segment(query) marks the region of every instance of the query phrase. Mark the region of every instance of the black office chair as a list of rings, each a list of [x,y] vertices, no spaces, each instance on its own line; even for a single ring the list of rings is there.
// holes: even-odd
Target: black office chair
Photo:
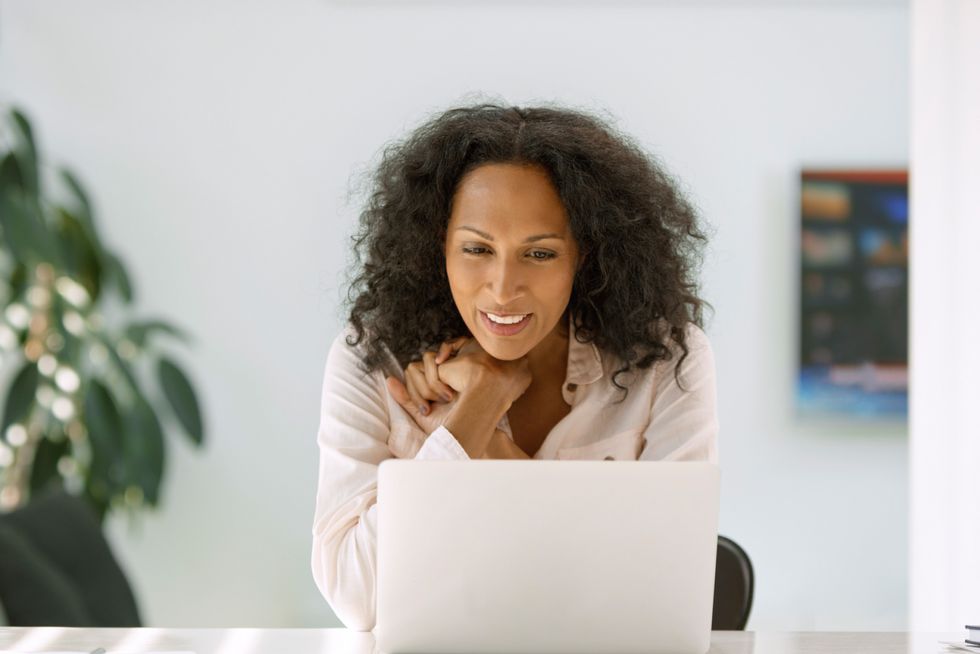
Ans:
[[[753,601],[754,581],[754,573],[751,562],[746,552],[731,539],[719,535],[717,552],[712,625],[712,630],[744,630],[747,623]]]
[[[58,489],[42,494],[24,507],[7,514],[0,514],[0,602],[10,626],[129,627],[141,626],[135,599],[129,584],[111,552],[94,512],[84,500]]]

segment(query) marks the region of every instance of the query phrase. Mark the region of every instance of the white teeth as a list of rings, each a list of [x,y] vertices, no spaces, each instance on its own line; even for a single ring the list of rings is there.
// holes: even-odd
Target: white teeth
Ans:
[[[522,321],[528,314],[516,316],[499,316],[495,314],[487,313],[486,314],[491,321],[502,324],[515,324]]]

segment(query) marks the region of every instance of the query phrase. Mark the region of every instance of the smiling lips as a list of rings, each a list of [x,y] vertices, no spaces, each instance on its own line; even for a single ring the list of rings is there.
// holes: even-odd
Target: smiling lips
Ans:
[[[522,331],[529,322],[533,314],[523,314],[523,318],[515,322],[511,322],[521,314],[510,316],[501,316],[497,314],[489,314],[480,310],[481,321],[489,332],[495,335],[502,336],[510,336],[515,335]],[[499,319],[502,322],[494,322]],[[493,315],[493,320],[489,316]]]

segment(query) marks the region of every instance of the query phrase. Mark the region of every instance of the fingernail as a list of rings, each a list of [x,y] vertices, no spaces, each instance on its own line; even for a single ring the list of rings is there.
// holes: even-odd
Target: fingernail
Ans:
[[[441,396],[443,400],[447,402],[451,401],[452,398],[451,398],[450,394],[446,393],[442,393]]]
[[[420,405],[420,411],[423,415],[427,415],[428,413],[428,407],[424,405]]]

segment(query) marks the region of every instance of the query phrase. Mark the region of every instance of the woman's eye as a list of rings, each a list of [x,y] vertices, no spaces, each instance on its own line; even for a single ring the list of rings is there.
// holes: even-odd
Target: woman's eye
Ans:
[[[526,255],[528,256],[536,261],[546,261],[549,259],[554,259],[557,255],[553,252],[549,252],[545,250],[533,250]],[[462,249],[463,254],[469,254],[477,256],[490,253],[490,249],[479,245],[464,245]]]
[[[554,258],[556,256],[554,253],[542,251],[535,251],[531,253],[532,257],[540,261],[542,261]],[[541,256],[535,256],[537,255],[543,255]]]

